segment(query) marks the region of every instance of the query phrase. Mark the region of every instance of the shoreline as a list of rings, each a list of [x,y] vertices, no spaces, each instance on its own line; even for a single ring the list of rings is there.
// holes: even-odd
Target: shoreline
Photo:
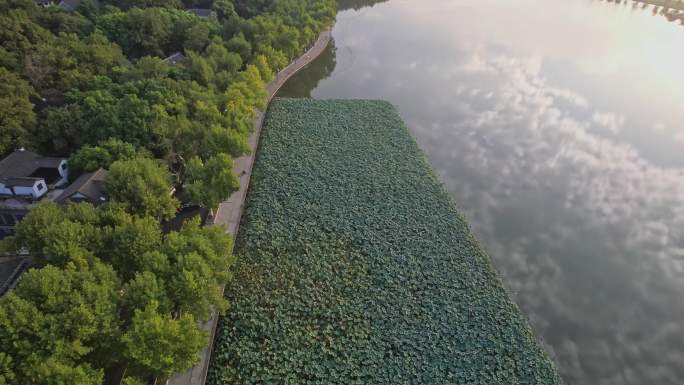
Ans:
[[[251,153],[234,159],[234,172],[240,180],[240,188],[227,200],[221,203],[215,213],[212,224],[224,226],[226,231],[236,239],[248,190],[253,166],[266,111],[257,111],[255,122],[255,130],[248,139]],[[331,40],[332,25],[320,33],[318,38],[312,47],[276,74],[273,80],[266,85],[267,99],[266,110],[277,92],[290,78],[320,56]],[[199,353],[201,357],[200,361],[191,368],[182,373],[177,374],[165,382],[166,385],[205,385],[212,353],[214,340],[218,322],[218,317],[215,312],[211,319],[203,324],[203,329],[209,333],[209,344]]]

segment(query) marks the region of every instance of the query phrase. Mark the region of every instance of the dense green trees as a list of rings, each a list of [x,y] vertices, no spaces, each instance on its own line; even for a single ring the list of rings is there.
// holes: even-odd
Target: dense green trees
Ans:
[[[54,384],[100,384],[105,369],[125,365],[135,375],[167,375],[192,365],[207,337],[195,321],[207,318],[212,308],[225,311],[229,305],[221,295],[220,287],[231,277],[228,272],[233,261],[230,237],[216,227],[201,228],[198,221],[189,221],[180,231],[162,236],[158,219],[128,214],[122,205],[112,203],[96,208],[88,204],[74,204],[64,208],[49,203],[39,205],[18,226],[16,236],[4,241],[9,249],[29,249],[42,267],[26,273],[17,288],[0,300],[0,343],[6,356],[0,356],[0,376],[15,377],[16,383]]]
[[[161,220],[167,220],[173,218],[178,207],[178,201],[172,196],[171,177],[165,166],[152,159],[146,158],[136,158],[127,160],[121,160],[112,164],[105,180],[105,184],[109,199],[114,202],[119,202],[123,204],[129,213],[152,217]]]
[[[171,52],[186,49],[202,50],[209,42],[209,38],[218,31],[219,25],[215,19],[205,19],[179,9],[158,6],[151,8],[142,8],[134,7],[126,11],[116,10],[105,14],[97,20],[97,26],[113,41],[117,42],[124,50],[128,54],[135,57],[152,54],[162,56]]]
[[[178,319],[174,319],[167,315],[163,315],[158,312],[158,304],[153,300],[144,310],[136,310],[132,322],[131,328],[123,335],[122,340],[125,346],[125,355],[130,361],[135,362],[146,372],[154,375],[167,377],[191,366],[197,360],[198,352],[206,343],[207,334],[197,328],[194,318],[190,315],[183,315]]]
[[[4,351],[12,357],[12,369],[16,383],[85,384],[101,384],[103,371],[96,368],[98,358],[109,354],[116,338],[119,320],[116,311],[116,302],[118,279],[112,268],[96,260],[79,259],[71,261],[63,268],[49,266],[26,273],[19,286],[10,294],[0,300],[0,338]],[[88,362],[88,357],[93,357],[92,362]]]
[[[30,98],[34,92],[31,86],[26,81],[4,68],[0,67],[0,157],[4,157],[13,150],[26,144],[27,140],[26,135],[27,130],[29,130],[36,124],[36,118]]]
[[[165,376],[192,365],[207,337],[198,327],[198,320],[207,318],[212,308],[223,312],[230,306],[219,290],[230,277],[232,241],[220,227],[201,228],[198,221],[188,221],[180,231],[162,235],[159,222],[174,217],[179,204],[171,194],[173,187],[183,188],[193,203],[212,208],[239,188],[238,178],[233,173],[233,158],[249,153],[247,138],[252,131],[257,110],[266,108],[265,86],[276,72],[301,53],[334,18],[334,0],[123,0],[85,1],[72,13],[57,7],[39,8],[33,0],[0,0],[0,157],[23,145],[49,155],[70,156],[72,176],[102,167],[110,170],[105,182],[109,202],[97,208],[87,204],[67,205],[41,204],[18,224],[15,236],[0,242],[2,252],[30,251],[38,266],[23,277],[17,289],[0,299],[0,384],[101,384],[107,372],[118,367],[128,368],[125,384],[138,385],[151,376]],[[184,10],[185,6],[214,9],[211,17],[200,17]],[[178,51],[186,58],[174,64],[163,59]]]
[[[212,208],[216,208],[221,201],[239,189],[239,180],[233,172],[233,160],[226,154],[220,154],[210,157],[205,163],[198,157],[193,158],[188,162],[186,172],[186,183],[185,188],[189,197],[192,202],[205,207]]]
[[[135,147],[131,144],[115,138],[111,138],[102,142],[95,146],[84,146],[72,155],[69,159],[70,176],[74,179],[84,172],[91,172],[101,168],[108,169],[112,163],[121,160],[127,160],[135,158],[138,154]]]
[[[0,64],[15,77],[13,84],[28,91],[19,94],[23,103],[10,107],[8,114],[27,117],[20,124],[21,130],[4,130],[0,142],[0,152],[16,147],[23,132],[29,132],[31,140],[25,144],[47,153],[66,156],[85,145],[94,145],[112,136],[151,150],[154,155],[175,162],[175,153],[186,159],[198,154],[204,158],[218,152],[225,152],[234,156],[246,148],[235,136],[246,136],[245,124],[251,127],[251,109],[263,105],[263,100],[239,100],[243,95],[228,92],[234,84],[250,80],[245,87],[252,92],[261,92],[274,71],[283,67],[313,41],[320,30],[333,19],[333,0],[239,1],[220,0],[213,3],[216,17],[202,18],[181,9],[179,2],[143,1],[113,2],[99,9],[86,2],[76,12],[68,13],[54,7],[41,9],[30,0],[0,0]],[[186,154],[171,147],[173,142],[185,141],[195,119],[193,107],[199,97],[217,109],[216,119],[201,128],[206,131],[218,131],[220,138],[206,137],[210,145],[225,144],[223,148]],[[171,67],[160,59],[177,51],[184,52],[188,60]],[[258,66],[261,80],[245,79],[251,64]],[[213,6],[209,3],[187,1],[188,6]],[[31,104],[37,105],[33,113],[22,113]],[[243,103],[249,108],[233,109],[228,106]],[[9,90],[1,90],[0,96],[10,94]],[[31,119],[38,115],[37,126]]]

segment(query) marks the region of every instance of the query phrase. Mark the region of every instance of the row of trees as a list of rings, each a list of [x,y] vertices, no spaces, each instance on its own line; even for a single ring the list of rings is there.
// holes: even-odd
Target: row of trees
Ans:
[[[233,158],[248,153],[247,137],[251,133],[256,110],[266,107],[265,83],[306,48],[334,17],[335,0],[108,0],[97,2],[84,0],[74,13],[54,7],[41,8],[32,0],[0,0],[0,157],[23,145],[49,155],[70,156],[72,176],[102,167],[109,170],[105,183],[109,202],[101,206],[40,204],[18,225],[16,235],[0,243],[3,252],[30,251],[38,267],[25,274],[16,289],[0,300],[0,384],[101,384],[108,374],[126,368],[126,385],[138,385],[155,376],[166,376],[189,367],[208,338],[197,324],[214,310],[224,311],[229,307],[219,290],[230,278],[232,240],[218,227],[202,228],[197,220],[186,223],[180,231],[163,234],[160,223],[175,217],[180,204],[170,193],[174,187],[182,189],[192,202],[212,209],[239,187],[233,169]],[[214,15],[205,19],[183,10],[187,7],[211,7]],[[182,51],[186,60],[172,66],[161,58]]]

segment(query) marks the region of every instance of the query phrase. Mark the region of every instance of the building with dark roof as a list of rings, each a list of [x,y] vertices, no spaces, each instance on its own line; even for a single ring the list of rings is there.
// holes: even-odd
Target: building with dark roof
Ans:
[[[68,182],[68,167],[66,158],[44,157],[27,150],[21,149],[14,152],[0,161],[0,197],[19,197],[27,199],[35,200],[39,199],[48,192],[48,187],[52,188],[62,186]]]
[[[210,9],[196,8],[188,8],[190,9],[186,9],[186,11],[195,15],[202,18],[207,18],[212,16],[214,12]]]
[[[162,61],[171,66],[175,66],[178,64],[182,63],[185,59],[186,58],[183,53],[179,52],[176,52],[171,55]]]
[[[45,8],[49,6],[54,5],[54,2],[51,0],[35,0],[36,5]]]
[[[25,256],[4,256],[0,257],[0,297],[5,294],[16,286],[22,273],[24,273],[31,265],[32,261],[30,257],[23,255]]]
[[[37,202],[45,198],[50,199],[56,196],[57,188],[65,185],[68,181],[68,166],[66,158],[44,157],[30,151],[19,149],[0,161],[0,239],[12,233],[16,224],[20,221]]]
[[[108,172],[104,169],[100,168],[97,171],[83,174],[64,190],[55,200],[56,203],[63,204],[69,202],[88,202],[94,205],[98,205],[104,203],[106,200],[106,194],[104,182]]]
[[[45,8],[52,6],[56,6],[66,11],[71,12],[75,11],[79,6],[81,4],[81,0],[35,0],[36,5]],[[98,6],[98,1],[95,1],[95,5]]]
[[[63,0],[59,2],[58,6],[63,9],[70,12],[75,11],[78,7],[82,1],[78,0]]]

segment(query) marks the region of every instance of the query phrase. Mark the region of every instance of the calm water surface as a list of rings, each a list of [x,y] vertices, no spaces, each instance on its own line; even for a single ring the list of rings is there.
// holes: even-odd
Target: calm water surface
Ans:
[[[279,96],[309,96],[317,98],[382,98],[395,104],[494,261],[505,282],[554,357],[567,384],[596,385],[619,384],[657,385],[684,384],[684,108],[684,27],[628,5],[586,0],[392,0],[361,8],[366,1],[351,1],[340,13],[333,33],[335,41],[323,57],[289,83]]]

